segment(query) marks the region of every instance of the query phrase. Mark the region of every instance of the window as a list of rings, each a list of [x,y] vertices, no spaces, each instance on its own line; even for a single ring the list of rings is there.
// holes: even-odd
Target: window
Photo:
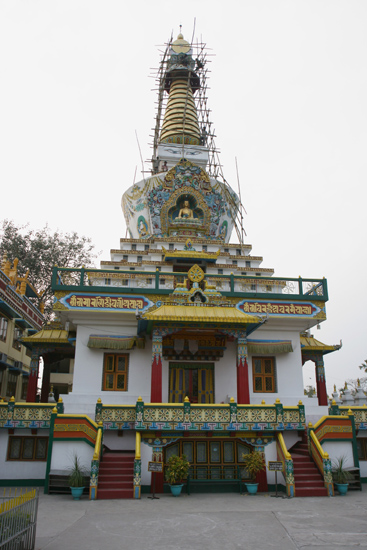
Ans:
[[[251,291],[256,291],[256,284],[251,284]]]
[[[13,340],[12,347],[17,350],[21,350],[21,344],[19,341],[19,340],[22,336],[22,330],[18,328],[15,328],[14,331],[13,336]]]
[[[224,253],[229,253],[229,249],[227,248],[225,248],[224,251]]]
[[[256,273],[256,277],[261,277],[261,273]]]
[[[236,255],[241,256],[241,250],[240,249],[236,249]]]
[[[46,461],[47,457],[48,437],[31,437],[26,436],[22,437],[14,436],[10,436],[9,439],[7,460],[26,461]]]
[[[8,323],[8,319],[6,317],[0,316],[0,340],[5,342],[6,340]]]
[[[223,269],[218,269],[218,274],[223,274]]]
[[[119,270],[119,267],[116,267],[115,265],[114,270]]]
[[[357,444],[358,456],[359,460],[367,460],[367,438],[356,439]]]
[[[160,282],[160,285],[165,286],[166,282],[164,278],[163,280],[162,277],[159,282]]]
[[[8,374],[8,379],[6,392],[6,396],[9,397],[15,397],[17,382],[17,375],[13,374],[10,371]]]
[[[111,279],[107,278],[105,280],[105,285],[107,286],[111,285]]]
[[[272,393],[276,392],[275,383],[275,362],[273,357],[253,357],[253,392]]]
[[[144,246],[144,250],[147,251],[149,251],[149,244],[148,244]]]
[[[123,286],[129,286],[129,280],[127,279],[122,279],[121,284]]]
[[[146,283],[147,285],[151,285],[152,284],[152,280],[153,279],[150,278],[146,279]]]
[[[105,354],[104,359],[103,382],[103,391],[127,391],[128,363],[129,354]]]
[[[142,262],[142,256],[137,256],[137,262]]]
[[[123,255],[123,261],[128,261],[128,255]]]
[[[135,271],[135,268],[134,267],[130,267],[130,268],[131,271]]]
[[[204,245],[202,247],[203,252],[207,252],[207,247],[208,246]]]
[[[237,265],[238,261],[237,263],[237,260],[233,260],[232,264],[233,262],[233,265]]]
[[[242,277],[243,276],[246,276],[248,274],[245,272],[241,272]]]
[[[136,251],[137,247],[136,248],[136,244],[132,244],[131,249],[131,250]]]
[[[251,261],[247,261],[247,259],[245,263],[246,267],[251,267]]]
[[[170,242],[169,246],[169,250],[174,250],[174,244],[171,244]]]

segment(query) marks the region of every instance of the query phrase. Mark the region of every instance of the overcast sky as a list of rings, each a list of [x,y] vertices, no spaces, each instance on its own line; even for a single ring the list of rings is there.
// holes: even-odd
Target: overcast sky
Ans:
[[[135,170],[142,171],[135,131],[145,160],[151,157],[150,147],[156,97],[151,69],[159,65],[159,51],[172,33],[176,38],[181,23],[184,36],[191,42],[195,23],[195,36],[212,49],[209,101],[226,180],[237,190],[235,160],[237,156],[243,204],[247,212],[245,220],[246,242],[253,246],[252,254],[264,256],[263,267],[274,267],[276,276],[327,278],[330,300],[327,305],[328,320],[313,335],[329,345],[343,340],[343,349],[325,357],[328,392],[335,383],[339,389],[346,378],[357,378],[361,373],[358,367],[366,357],[366,275],[367,77],[367,2],[363,0],[287,0],[189,0],[182,2],[163,1],[25,0],[0,1],[0,150],[1,216],[39,229],[48,223],[52,230],[73,231],[89,236],[102,253],[98,259],[109,259],[109,250],[117,247],[126,230],[120,204],[122,194],[133,182]],[[305,384],[314,383],[314,365],[304,365]]]

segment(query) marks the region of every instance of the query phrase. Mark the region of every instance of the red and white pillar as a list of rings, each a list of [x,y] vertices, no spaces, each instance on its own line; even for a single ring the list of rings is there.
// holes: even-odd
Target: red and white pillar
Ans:
[[[250,404],[249,379],[248,373],[247,350],[247,339],[244,337],[238,337],[237,340],[237,404]]]
[[[315,361],[316,377],[317,392],[318,398],[318,402],[320,406],[328,406],[328,400],[326,387],[325,372],[323,358],[322,358]]]
[[[153,329],[153,341],[152,358],[151,381],[151,403],[162,403],[162,346],[163,348],[162,342],[163,338],[162,333],[159,329]]]

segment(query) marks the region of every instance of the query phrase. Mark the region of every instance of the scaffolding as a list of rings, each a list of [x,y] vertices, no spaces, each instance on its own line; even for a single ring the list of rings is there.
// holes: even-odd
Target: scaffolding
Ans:
[[[187,81],[188,90],[192,82],[192,76],[201,83],[192,89],[196,107],[201,138],[201,144],[208,148],[208,162],[206,171],[210,177],[221,183],[222,191],[232,208],[232,216],[236,233],[242,247],[246,233],[243,226],[243,217],[246,212],[242,204],[239,186],[239,202],[236,201],[235,196],[223,173],[223,168],[219,156],[220,151],[216,146],[215,140],[216,136],[214,127],[211,117],[211,110],[208,105],[208,83],[211,59],[214,55],[211,50],[207,48],[206,43],[196,40],[191,42],[192,56],[195,63],[194,69],[189,71]],[[158,148],[164,115],[168,100],[166,77],[170,55],[170,50],[173,40],[172,34],[167,43],[160,47],[160,61],[158,69],[151,69],[155,72],[150,75],[155,81],[155,87],[158,97],[156,104],[155,125],[152,136],[153,140],[151,147],[153,151],[151,162],[152,166],[152,173],[156,172],[158,165]],[[185,128],[185,113],[184,115],[183,125]]]

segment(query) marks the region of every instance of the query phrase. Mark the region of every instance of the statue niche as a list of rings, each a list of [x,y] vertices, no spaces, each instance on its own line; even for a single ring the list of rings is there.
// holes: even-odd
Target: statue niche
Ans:
[[[168,211],[168,216],[170,224],[179,225],[177,226],[188,225],[201,225],[203,222],[203,210],[197,205],[197,201],[195,197],[191,195],[184,194],[177,197],[176,202]]]

